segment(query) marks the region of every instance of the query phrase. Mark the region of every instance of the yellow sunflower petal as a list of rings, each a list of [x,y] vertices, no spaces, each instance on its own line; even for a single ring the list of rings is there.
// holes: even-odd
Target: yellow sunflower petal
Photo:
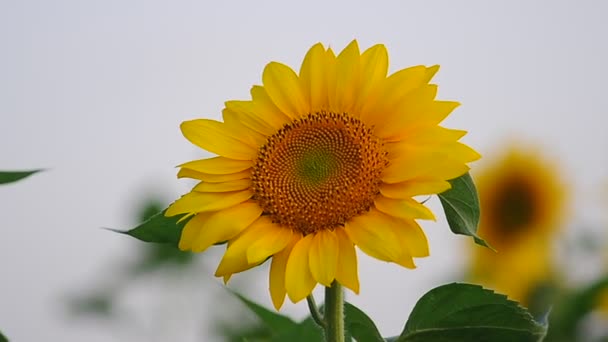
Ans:
[[[249,145],[258,148],[266,142],[267,135],[259,132],[247,125],[245,120],[250,114],[235,111],[229,108],[224,108],[222,111],[222,117],[227,131],[234,132],[238,132],[238,135],[233,135],[233,137],[248,144]]]
[[[481,157],[480,154],[468,146],[456,141],[452,141],[441,143],[429,144],[413,144],[409,141],[403,141],[385,144],[385,147],[392,158],[396,159],[410,156],[410,158],[415,157],[418,155],[432,155],[438,160],[451,160],[463,163],[477,160]]]
[[[431,81],[431,80],[438,71],[439,71],[440,67],[439,65],[433,65],[433,66],[426,68],[424,81],[422,82],[427,83]]]
[[[218,266],[214,275],[217,277],[223,277],[225,285],[233,274],[242,272],[260,265],[258,264],[249,264],[246,259],[243,255],[236,256],[232,256],[228,258],[224,255]],[[230,248],[230,242],[226,248]]]
[[[222,157],[215,157],[213,158],[197,160],[178,165],[179,167],[186,168],[203,173],[212,174],[225,174],[236,173],[248,169],[253,165],[253,161],[242,160],[238,160]]]
[[[187,251],[191,250],[194,242],[198,236],[201,231],[201,228],[207,220],[210,215],[209,213],[202,213],[195,215],[187,222],[182,231],[180,239],[178,244],[178,248],[183,251]]]
[[[410,198],[414,196],[438,194],[448,190],[452,187],[449,182],[441,180],[428,179],[413,179],[408,181],[390,184],[384,183],[380,185],[380,193],[384,196],[389,198],[400,199]]]
[[[346,112],[350,112],[353,116],[357,116],[352,110],[357,99],[360,80],[360,54],[358,45],[356,40],[353,40],[338,56],[336,60],[336,88],[335,97],[329,99],[330,103],[331,109],[339,113]]]
[[[165,214],[168,217],[186,213],[195,213],[211,211],[215,211],[230,207],[243,202],[252,197],[253,193],[249,190],[244,191],[221,193],[208,193],[192,192],[185,195],[170,205]]]
[[[376,100],[369,97],[376,96],[380,91],[381,85],[387,76],[388,68],[388,54],[385,46],[381,44],[377,44],[363,52],[361,56],[361,88],[356,100],[357,102],[355,111],[359,112],[364,105],[369,101],[374,101]]]
[[[280,309],[284,301],[286,295],[285,282],[286,265],[293,246],[302,238],[301,234],[296,232],[292,236],[291,240],[284,249],[275,254],[272,258],[269,274],[269,289],[274,307],[278,310]]]
[[[438,101],[437,100],[430,102],[425,102],[424,105],[418,105],[417,108],[402,108],[397,110],[401,112],[409,110],[417,116],[406,115],[400,120],[406,123],[405,125],[401,125],[402,133],[392,136],[391,140],[397,141],[402,140],[407,140],[413,135],[418,136],[422,133],[427,133],[429,128],[436,127],[442,121],[455,109],[461,104],[454,101]],[[450,131],[449,136],[443,135],[442,140],[451,139],[453,135],[459,134],[456,132],[466,133],[465,131],[456,131],[451,133]],[[437,128],[442,130],[442,127]],[[433,87],[437,86],[431,85]]]
[[[402,253],[402,248],[399,244],[394,233],[391,228],[393,221],[389,216],[380,212],[375,209],[371,209],[368,213],[354,217],[345,223],[345,231],[350,239],[364,252],[369,255],[380,260],[387,261],[396,261]]]
[[[257,263],[263,261],[274,254],[285,248],[286,245],[291,241],[292,235],[292,229],[284,227],[271,223],[271,224],[264,226],[258,231],[259,237],[247,250],[247,259],[249,263]]]
[[[470,162],[478,160],[481,158],[481,155],[470,147],[466,145],[459,142],[453,142],[455,143],[443,144],[442,148],[445,152],[452,160],[464,162]]]
[[[243,160],[253,160],[257,154],[257,146],[253,146],[233,137],[233,133],[226,129],[224,123],[218,122],[213,120],[201,119],[186,121],[181,124],[181,129],[184,136],[192,143],[206,150],[219,155],[234,159]]]
[[[432,172],[432,171],[445,164],[446,157],[444,153],[439,151],[426,149],[422,149],[412,146],[405,146],[401,147],[399,152],[393,154],[389,146],[385,146],[389,151],[390,162],[388,166],[384,171],[381,177],[382,181],[389,183],[397,183],[413,179]]]
[[[386,109],[384,117],[384,121],[376,126],[376,134],[387,141],[397,141],[403,139],[403,136],[407,134],[407,129],[409,126],[418,125],[426,119],[422,113],[432,104],[437,92],[437,85],[424,85],[410,92],[392,106]]]
[[[325,61],[326,57],[326,52],[322,44],[317,43],[307,52],[300,69],[300,80],[305,97],[310,104],[311,111],[318,111],[327,107],[328,100],[327,98],[326,65]]]
[[[266,91],[263,86],[253,86],[250,92],[252,97],[252,101],[254,106],[253,113],[261,119],[262,119],[270,125],[276,130],[280,129],[282,127],[292,120],[276,106]]]
[[[263,74],[263,81],[264,87],[272,100],[280,110],[291,118],[295,119],[310,112],[310,106],[307,102],[302,90],[298,77],[292,69],[285,65],[277,62],[271,62],[265,68]]]
[[[423,65],[419,65],[403,69],[396,72],[389,76],[385,85],[385,91],[387,91],[387,103],[391,104],[399,101],[413,90],[425,84],[427,68]]]
[[[326,73],[325,76],[327,87],[327,108],[322,108],[327,110],[331,110],[335,109],[331,107],[331,104],[335,102],[336,94],[338,90],[336,86],[336,79],[337,81],[336,72],[336,57],[332,49],[328,48],[325,54],[325,69]]]
[[[427,238],[420,226],[413,220],[398,220],[400,224],[392,226],[400,242],[407,247],[408,255],[412,257],[425,257],[429,255],[429,250]]]
[[[183,168],[178,171],[177,178],[187,178],[196,179],[200,180],[201,174],[202,173],[189,169],[183,169]]]
[[[200,172],[186,168],[182,168],[178,173],[178,178],[189,178],[201,180],[207,182],[216,183],[239,180],[243,179],[247,179],[251,177],[251,170],[249,169],[235,173],[227,174],[211,174]]]
[[[255,103],[252,101],[227,101],[225,103],[226,109],[231,111],[233,114],[235,119],[239,121],[244,125],[249,128],[265,136],[272,135],[277,129],[274,125],[266,121],[263,116],[255,114]]]
[[[457,108],[460,104],[459,102],[451,101],[435,101],[431,104],[425,108],[424,113],[420,115],[423,116],[425,120],[432,123],[437,124],[444,120],[453,110]]]
[[[401,142],[402,143],[390,143],[385,145],[389,155],[390,161],[388,166],[384,171],[382,175],[382,180],[386,183],[397,183],[417,178],[431,178],[448,180],[459,176],[467,172],[469,168],[465,163],[472,161],[479,158],[479,154],[472,150],[467,146],[459,143],[445,144],[434,146],[416,146]]]
[[[407,249],[404,249],[402,253],[399,257],[395,262],[399,265],[409,269],[413,269],[416,268],[413,258],[407,251]]]
[[[260,263],[250,263],[247,258],[247,249],[260,238],[260,231],[273,222],[266,216],[261,216],[251,224],[237,236],[229,242],[228,246],[216,270],[215,275],[219,277],[244,271],[259,264]]]
[[[403,135],[402,142],[414,145],[433,145],[445,143],[451,143],[455,142],[465,135],[467,131],[460,130],[448,129],[440,126],[431,125],[426,127],[422,126],[410,131]]]
[[[375,198],[374,203],[375,207],[379,210],[394,217],[413,219],[419,219],[436,220],[434,214],[427,207],[413,199],[409,198],[405,199],[392,199],[380,195]]]
[[[262,211],[258,204],[252,201],[248,201],[229,208],[218,211],[213,213],[202,223],[199,234],[194,241],[191,248],[193,252],[201,252],[216,243],[226,241],[232,239],[258,218],[261,215]]]
[[[309,265],[309,252],[313,236],[309,234],[305,237],[297,242],[293,248],[289,256],[286,267],[285,276],[285,286],[287,294],[291,301],[295,303],[303,299],[311,293],[315,286],[316,282],[311,273]]]
[[[321,230],[313,234],[309,255],[309,263],[311,274],[316,281],[327,287],[330,287],[336,275],[336,271],[338,264],[338,241],[334,232],[330,230]]]
[[[431,170],[424,174],[425,176],[432,177],[449,180],[459,177],[466,173],[470,170],[470,167],[460,161],[446,160],[437,167],[439,168]]]
[[[237,180],[215,183],[205,182],[201,182],[194,187],[192,191],[203,192],[228,192],[247,189],[251,186],[251,179],[241,179]]]
[[[359,293],[359,286],[358,269],[357,258],[355,248],[353,243],[342,228],[339,228],[335,230],[339,248],[338,259],[340,264],[337,268],[335,277],[338,282],[344,286],[350,289],[357,294]]]
[[[391,111],[395,110],[395,106],[409,93],[424,84],[426,68],[421,65],[400,70],[389,76],[382,84],[382,101],[370,101],[363,106],[361,110],[360,118],[371,126],[385,125],[387,119],[385,114],[390,114]]]

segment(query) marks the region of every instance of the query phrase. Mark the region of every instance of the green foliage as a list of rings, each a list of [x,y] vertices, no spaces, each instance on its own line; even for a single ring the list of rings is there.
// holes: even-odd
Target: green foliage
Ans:
[[[309,317],[303,321],[297,324],[295,328],[285,333],[278,335],[270,340],[273,342],[283,342],[287,341],[292,342],[321,342],[325,341],[323,330]]]
[[[235,292],[231,292],[239,299],[267,326],[274,332],[277,334],[283,334],[288,332],[296,328],[297,324],[289,318],[287,317],[265,308],[249,300],[243,296]]]
[[[600,296],[608,291],[608,277],[607,275],[586,287],[571,291],[560,295],[552,310],[549,319],[550,327],[546,341],[555,342],[565,342],[578,340],[579,325],[584,318],[596,308]]]
[[[448,224],[452,232],[456,234],[471,236],[477,244],[491,248],[486,242],[477,235],[477,231],[480,217],[480,210],[479,201],[476,188],[469,173],[449,181],[453,188],[438,195],[444,210]]]
[[[246,341],[265,341],[280,342],[284,341],[295,342],[309,342],[324,341],[323,333],[320,327],[310,318],[298,323],[285,316],[261,306],[249,300],[236,292],[230,291],[256,315],[268,330],[265,335],[259,333],[264,330],[261,326],[256,329],[250,329],[241,333],[237,340]]]
[[[0,171],[0,184],[5,184],[15,182],[25,178],[35,173],[42,171],[43,170],[31,170],[29,171]],[[0,341],[2,341],[1,338]]]
[[[135,212],[133,220],[137,222],[145,222],[133,230],[146,224],[150,227],[143,236],[164,244],[141,244],[137,250],[137,257],[126,263],[121,263],[120,267],[113,267],[114,271],[111,276],[105,275],[102,282],[103,286],[88,290],[83,294],[71,293],[66,300],[68,312],[74,317],[79,317],[93,316],[105,319],[109,322],[120,320],[124,318],[119,316],[116,307],[120,300],[121,294],[140,279],[156,272],[160,273],[173,270],[187,270],[194,260],[194,254],[182,252],[176,247],[179,236],[173,237],[168,234],[161,234],[155,231],[164,226],[171,228],[169,223],[157,224],[162,221],[162,217],[150,222],[164,207],[164,201],[154,198],[147,198]],[[129,232],[113,230],[117,232],[130,235]],[[142,235],[140,231],[133,233]],[[168,244],[166,240],[170,240],[172,244]]]
[[[7,342],[9,341],[2,333],[1,331],[0,333],[0,342]]]
[[[133,264],[132,268],[134,273],[145,273],[154,271],[166,266],[174,266],[181,267],[189,265],[193,260],[193,253],[185,253],[176,248],[176,243],[169,242],[170,244],[165,243],[161,244],[147,245],[143,252],[143,256],[138,263]],[[139,211],[138,216],[140,222],[146,222],[162,211],[163,205],[160,201],[151,198]],[[181,235],[182,226],[179,230]],[[171,236],[171,240],[176,237]],[[154,225],[153,227],[159,228]],[[158,218],[156,223],[158,223]]]
[[[528,311],[516,302],[508,300],[506,296],[498,294],[477,285],[455,283],[441,286],[430,291],[418,301],[408,320],[402,333],[396,341],[402,342],[427,341],[465,342],[472,341],[503,342],[518,341],[523,342],[541,341],[546,333],[547,327],[535,321]]]
[[[345,315],[345,327],[352,337],[358,341],[375,342],[383,342],[384,340],[374,323],[365,313],[350,303],[345,303],[344,311]]]
[[[430,291],[419,300],[411,314],[401,335],[397,337],[383,338],[372,320],[362,311],[351,304],[345,302],[345,326],[347,333],[347,341],[382,342],[419,342],[423,341],[444,342],[467,342],[471,341],[490,342],[531,342],[542,341],[547,331],[547,326],[536,322],[527,310],[505,296],[483,288],[477,285],[455,283],[441,286]],[[307,342],[324,341],[322,329],[310,318],[298,324],[287,317],[260,306],[235,293],[244,304],[251,309],[271,332],[263,338],[256,338],[244,334],[240,335],[240,340],[257,341],[273,341]]]
[[[182,215],[171,217],[167,217],[164,215],[165,211],[158,213],[131,230],[123,231],[110,229],[113,231],[131,236],[138,239],[146,242],[163,243],[167,243],[177,247],[181,234],[181,233],[188,219],[181,220],[184,215]]]
[[[88,293],[85,295],[72,295],[68,300],[68,305],[69,313],[75,317],[94,316],[106,318],[111,318],[111,316],[115,314],[114,302],[114,298],[113,294],[106,291],[100,291],[95,293]]]

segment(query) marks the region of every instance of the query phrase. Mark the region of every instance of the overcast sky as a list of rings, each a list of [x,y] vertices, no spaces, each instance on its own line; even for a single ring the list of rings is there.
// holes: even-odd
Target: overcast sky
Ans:
[[[176,164],[207,155],[193,147],[180,134],[179,123],[197,117],[219,118],[224,100],[248,99],[250,86],[260,83],[264,65],[273,59],[298,68],[307,49],[318,41],[339,50],[356,37],[362,49],[383,42],[389,50],[392,71],[416,64],[440,64],[442,68],[434,80],[440,85],[439,99],[458,100],[462,103],[444,125],[470,131],[464,140],[483,154],[486,163],[508,140],[521,139],[541,148],[562,167],[562,173],[574,187],[572,202],[576,204],[575,220],[594,221],[604,210],[598,209],[599,185],[608,183],[608,142],[606,110],[608,3],[604,1],[336,1],[56,1],[0,0],[0,169],[49,168],[44,172],[17,184],[0,187],[1,218],[0,257],[0,330],[16,341],[92,341],[153,340],[150,336],[133,336],[109,331],[99,324],[77,324],[61,315],[61,296],[88,285],[108,272],[107,261],[130,257],[134,242],[98,227],[129,227],[135,202],[149,193],[163,194],[170,200],[189,190],[189,182],[175,180]],[[441,215],[437,223],[422,223],[430,239],[431,257],[418,261],[418,270],[408,270],[360,256],[361,295],[348,298],[371,315],[384,335],[397,335],[417,298],[433,286],[454,280],[465,263],[464,239],[450,234]],[[252,297],[265,305],[270,305],[265,274],[261,274]],[[284,311],[300,319],[306,312],[306,304],[286,305]],[[195,321],[186,324],[183,341],[194,341]],[[139,284],[143,293],[159,284]],[[209,296],[195,292],[202,301]],[[430,205],[439,212],[436,199]]]

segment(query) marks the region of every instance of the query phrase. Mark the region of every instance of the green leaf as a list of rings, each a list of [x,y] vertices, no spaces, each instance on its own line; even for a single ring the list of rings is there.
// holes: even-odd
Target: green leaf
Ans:
[[[350,303],[345,303],[344,311],[345,315],[345,326],[350,335],[358,341],[375,342],[385,342],[378,330],[373,321],[362,311]]]
[[[184,215],[170,217],[166,217],[163,210],[162,212],[158,213],[131,230],[125,231],[110,229],[112,231],[132,236],[133,237],[146,242],[163,243],[168,243],[177,246],[181,237],[181,233],[187,221],[187,220],[180,221]]]
[[[295,328],[281,334],[272,339],[272,342],[283,342],[287,341],[292,342],[323,342],[325,341],[323,329],[315,323],[311,317],[309,317],[303,321],[295,326]],[[365,340],[361,340],[362,342]]]
[[[278,335],[288,333],[297,329],[299,325],[288,317],[281,315],[276,312],[270,310],[256,303],[233,291],[230,291],[248,307],[266,326],[272,330],[272,332]]]
[[[177,267],[185,267],[191,264],[194,259],[194,253],[186,253],[175,247],[175,244],[168,244],[147,244],[142,246],[141,258],[132,264],[131,270],[132,274],[138,274],[156,271],[166,266]],[[148,220],[163,210],[165,205],[162,201],[155,199],[148,199],[137,212],[138,221],[142,222]]]
[[[546,333],[547,327],[535,321],[528,311],[516,302],[508,300],[506,296],[497,294],[478,285],[453,283],[435,288],[427,293],[418,301],[409,318],[402,333],[396,341],[403,342],[423,341],[446,342],[467,342],[471,341],[490,342],[509,342],[514,341],[523,342],[542,341]]]
[[[9,341],[2,333],[1,331],[0,333],[0,342],[9,342]]]
[[[438,195],[444,210],[447,221],[452,232],[456,234],[471,236],[477,244],[491,248],[486,242],[477,235],[477,231],[479,222],[480,214],[479,201],[476,189],[470,174],[467,173],[459,177],[450,181],[452,188]]]
[[[5,184],[15,182],[25,178],[35,173],[42,171],[41,169],[37,169],[39,170],[21,171],[0,171],[0,184]]]

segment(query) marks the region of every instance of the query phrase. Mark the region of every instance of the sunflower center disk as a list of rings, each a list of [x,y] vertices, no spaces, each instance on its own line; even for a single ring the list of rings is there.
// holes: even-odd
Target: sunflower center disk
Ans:
[[[495,208],[493,208],[497,216],[498,227],[501,232],[506,235],[511,235],[523,229],[534,222],[537,209],[534,193],[534,189],[529,185],[522,181],[518,180],[513,180],[499,192],[498,200],[494,204]]]
[[[254,196],[266,214],[271,216],[274,222],[298,230],[305,235],[323,229],[332,229],[345,223],[349,218],[369,210],[372,205],[380,184],[380,175],[388,163],[387,154],[381,141],[372,134],[372,130],[364,125],[361,121],[346,114],[319,112],[307,116],[287,124],[268,139],[265,145],[260,148],[252,175],[252,184]]]

